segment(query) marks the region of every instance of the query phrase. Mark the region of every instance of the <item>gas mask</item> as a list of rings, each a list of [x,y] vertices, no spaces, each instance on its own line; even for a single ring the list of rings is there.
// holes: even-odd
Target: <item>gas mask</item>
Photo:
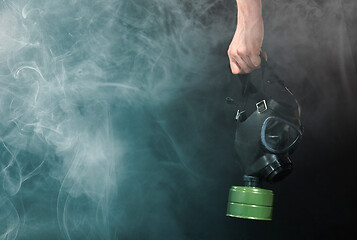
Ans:
[[[241,75],[243,101],[240,105],[236,115],[237,122],[234,145],[237,155],[239,163],[244,173],[243,180],[245,186],[234,186],[230,189],[227,212],[227,216],[252,219],[265,220],[272,220],[273,191],[261,188],[263,182],[274,183],[280,181],[292,171],[292,163],[290,157],[301,138],[303,131],[300,120],[300,107],[297,101],[291,92],[267,64],[263,57],[261,68],[248,75]],[[233,99],[227,98],[227,102],[234,103]]]

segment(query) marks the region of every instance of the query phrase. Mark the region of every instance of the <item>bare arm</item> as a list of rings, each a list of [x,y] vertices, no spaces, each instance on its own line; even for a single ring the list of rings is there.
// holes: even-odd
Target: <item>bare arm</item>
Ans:
[[[229,56],[231,70],[233,74],[248,73],[256,69],[260,66],[260,59],[259,55],[260,53],[264,35],[264,28],[262,14],[262,7],[261,0],[236,0],[237,4],[238,11],[237,18],[237,25],[235,33],[228,50],[228,58]]]

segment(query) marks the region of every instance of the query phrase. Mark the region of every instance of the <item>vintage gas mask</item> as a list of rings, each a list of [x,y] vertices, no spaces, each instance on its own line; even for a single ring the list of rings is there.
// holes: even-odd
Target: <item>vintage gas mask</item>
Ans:
[[[267,63],[262,57],[262,64],[261,69],[248,75],[239,76],[242,82],[243,92],[243,101],[237,112],[236,117],[237,122],[234,145],[240,165],[244,173],[243,179],[245,186],[233,186],[230,191],[227,213],[227,216],[252,219],[267,220],[272,220],[273,191],[262,189],[261,186],[264,181],[274,183],[286,177],[292,170],[292,163],[289,157],[295,149],[297,144],[301,138],[303,131],[300,121],[300,106],[291,92],[272,70]],[[227,101],[232,103],[233,99],[227,97]]]

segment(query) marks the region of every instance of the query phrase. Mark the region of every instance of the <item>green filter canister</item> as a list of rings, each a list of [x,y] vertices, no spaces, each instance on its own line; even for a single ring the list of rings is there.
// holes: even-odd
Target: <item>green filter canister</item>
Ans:
[[[262,220],[272,220],[273,200],[273,191],[256,187],[236,186],[232,186],[229,193],[227,212],[226,216],[241,218],[249,219]]]

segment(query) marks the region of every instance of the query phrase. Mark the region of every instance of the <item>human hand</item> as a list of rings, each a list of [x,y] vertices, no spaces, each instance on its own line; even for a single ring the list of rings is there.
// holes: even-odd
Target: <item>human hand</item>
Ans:
[[[249,73],[255,69],[259,68],[261,60],[259,55],[260,53],[264,35],[264,28],[262,14],[261,4],[261,0],[237,0],[238,13],[237,22],[237,27],[233,38],[231,42],[227,53],[230,61],[231,70],[233,74],[242,74]]]

